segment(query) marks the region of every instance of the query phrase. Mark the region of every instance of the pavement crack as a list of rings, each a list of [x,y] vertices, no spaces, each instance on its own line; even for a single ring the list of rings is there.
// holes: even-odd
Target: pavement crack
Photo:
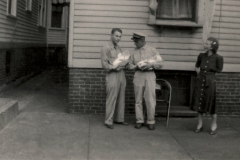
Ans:
[[[194,160],[194,159],[186,149],[182,146],[174,135],[167,129],[167,130],[169,133],[175,140],[178,144],[178,145],[182,147],[185,152],[186,152],[189,157],[191,157],[192,160]]]
[[[88,121],[89,119],[88,124],[88,129],[89,127],[88,134],[88,143],[87,147],[88,145],[87,152],[87,160],[89,160],[90,156],[90,140],[91,136],[90,138],[91,132],[90,134],[91,129],[90,120],[90,116],[88,116]]]
[[[233,127],[235,126],[233,126],[229,123],[224,120],[222,120],[222,121],[234,130],[238,132],[239,132],[239,130],[235,128]]]

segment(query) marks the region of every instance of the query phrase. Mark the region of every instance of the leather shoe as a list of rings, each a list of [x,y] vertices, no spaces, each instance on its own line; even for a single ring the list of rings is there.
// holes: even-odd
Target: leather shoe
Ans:
[[[148,127],[149,130],[155,130],[155,125],[153,124],[149,124]]]
[[[195,133],[199,133],[203,130],[203,126],[200,128],[195,130]]]
[[[215,135],[217,133],[217,129],[213,130],[215,131],[212,130],[208,133],[211,135]]]
[[[125,125],[129,125],[129,123],[125,122],[118,122],[114,121],[115,124]]]
[[[136,129],[140,129],[141,128],[143,124],[141,123],[137,123],[135,126]]]
[[[110,129],[114,129],[114,126],[113,125],[105,124],[106,127]]]

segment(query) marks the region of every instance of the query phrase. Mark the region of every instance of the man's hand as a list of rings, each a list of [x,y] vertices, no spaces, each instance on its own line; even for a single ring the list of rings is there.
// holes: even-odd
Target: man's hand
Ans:
[[[147,64],[142,67],[141,66],[141,70],[148,70],[153,67],[153,64],[149,62],[144,62]]]
[[[121,63],[118,65],[124,67],[129,63],[129,60],[121,60]]]
[[[200,68],[197,68],[196,66],[195,70],[198,75],[200,72]]]
[[[160,69],[163,67],[163,62],[159,62],[157,63],[156,63],[152,66],[154,66],[154,69],[157,69],[155,70]]]
[[[120,65],[114,70],[119,71],[125,68],[125,66],[120,66]]]
[[[136,65],[129,65],[128,68],[130,70],[134,70],[138,69],[138,66]]]

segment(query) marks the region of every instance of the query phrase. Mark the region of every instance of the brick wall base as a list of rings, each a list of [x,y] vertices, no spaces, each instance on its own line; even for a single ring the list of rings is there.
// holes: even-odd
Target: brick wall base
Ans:
[[[106,92],[105,79],[106,73],[104,70],[100,69],[70,69],[69,72],[69,112],[74,113],[100,114],[105,114]],[[127,70],[126,75],[127,82],[126,93],[126,99],[125,97],[126,108],[125,110],[126,114],[130,114],[134,113],[134,96],[132,80],[133,78],[133,72]]]
[[[69,69],[69,112],[72,113],[98,114],[105,114],[106,92],[105,80],[106,72],[102,69]],[[217,76],[217,97],[218,115],[223,116],[231,116],[240,117],[240,73],[222,73]],[[133,115],[135,111],[134,110],[134,100],[135,102],[133,87],[133,71],[126,71],[127,86],[126,89],[126,103],[125,115]],[[184,75],[191,77],[191,76],[195,77],[195,72],[173,71],[156,71],[157,78],[166,77],[166,75],[172,75],[175,79],[179,78],[179,76]],[[180,83],[185,83],[189,85],[189,81],[184,81]],[[191,98],[189,96],[189,104]],[[168,81],[172,81],[169,78]]]
[[[217,76],[218,77],[217,82],[217,103],[216,103],[218,107],[218,115],[224,116],[239,117],[240,117],[240,73],[222,73]]]

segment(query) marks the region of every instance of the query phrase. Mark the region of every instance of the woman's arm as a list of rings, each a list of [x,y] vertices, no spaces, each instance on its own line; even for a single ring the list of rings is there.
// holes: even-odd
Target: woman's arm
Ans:
[[[223,68],[223,57],[221,56],[220,55],[217,59],[216,70],[217,68],[216,72],[217,70],[217,73],[221,72]]]
[[[198,75],[200,71],[200,67],[195,67],[195,70]]]

